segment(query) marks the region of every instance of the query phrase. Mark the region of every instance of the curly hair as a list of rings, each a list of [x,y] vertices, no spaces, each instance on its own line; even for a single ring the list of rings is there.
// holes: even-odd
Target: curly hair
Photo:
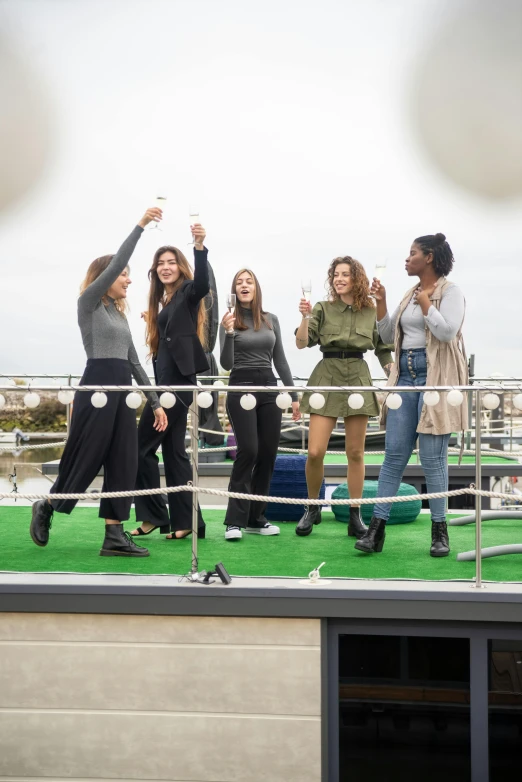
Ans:
[[[438,276],[446,276],[452,271],[454,263],[454,256],[444,234],[440,233],[434,235],[427,235],[416,238],[414,241],[422,250],[426,254],[432,253],[433,257],[433,269]]]
[[[366,307],[375,308],[375,304],[369,293],[370,289],[370,284],[364,268],[360,262],[349,256],[335,258],[331,263],[328,270],[328,276],[325,285],[328,295],[328,301],[333,302],[340,298],[336,292],[333,283],[335,270],[338,265],[343,264],[349,264],[352,281],[353,309],[360,310]]]

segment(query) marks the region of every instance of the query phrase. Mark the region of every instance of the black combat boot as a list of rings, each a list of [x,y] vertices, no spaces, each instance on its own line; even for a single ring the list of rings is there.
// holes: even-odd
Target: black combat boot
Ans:
[[[307,536],[312,532],[313,526],[321,523],[321,506],[317,506],[305,506],[305,512],[296,527],[296,534],[299,536]]]
[[[39,500],[32,505],[32,517],[30,525],[30,535],[35,544],[41,547],[45,547],[49,539],[49,531],[52,525],[53,509],[47,500]]]
[[[355,543],[355,548],[360,551],[367,553],[381,553],[384,544],[386,520],[373,516],[370,523],[367,533]]]
[[[368,529],[362,520],[360,508],[359,506],[350,506],[349,510],[348,537],[355,537],[358,539],[362,538],[368,531]]]
[[[148,549],[136,545],[131,534],[123,530],[123,526],[120,522],[119,524],[105,524],[105,536],[102,547],[100,551],[100,556],[116,556],[139,557],[146,557],[150,555]]]
[[[432,544],[430,550],[430,555],[433,557],[444,557],[449,555],[450,551],[448,531],[446,521],[441,522],[432,522]]]

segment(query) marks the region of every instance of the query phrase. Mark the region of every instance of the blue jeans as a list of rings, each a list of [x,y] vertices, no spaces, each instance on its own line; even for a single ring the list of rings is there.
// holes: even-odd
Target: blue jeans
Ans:
[[[450,434],[441,435],[417,434],[417,429],[423,405],[423,393],[401,392],[402,404],[398,410],[388,410],[386,427],[385,458],[380,472],[377,497],[396,496],[406,466],[414,448],[418,436],[419,442],[420,460],[425,474],[428,493],[448,491],[448,467],[447,452]],[[425,348],[424,349],[401,350],[398,386],[426,386],[427,366]],[[429,500],[432,521],[436,522],[445,521],[445,498]],[[374,516],[388,520],[391,510],[391,503],[375,504]]]

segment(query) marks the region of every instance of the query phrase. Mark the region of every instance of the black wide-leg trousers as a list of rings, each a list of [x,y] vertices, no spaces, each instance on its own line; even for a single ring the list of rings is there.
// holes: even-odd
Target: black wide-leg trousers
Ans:
[[[242,393],[231,393],[227,394],[227,412],[232,425],[237,445],[237,453],[229,484],[229,491],[268,495],[275,464],[281,431],[282,411],[276,404],[277,393],[261,392],[254,394],[257,406],[252,410],[244,410],[240,403]],[[267,520],[263,518],[267,502],[261,502],[230,498],[228,505],[224,524],[242,527],[251,526],[262,526]],[[232,370],[228,384],[245,386],[245,393],[248,393],[248,386],[276,386],[277,382],[273,372],[267,369]]]
[[[92,392],[77,391],[75,395],[70,431],[60,463],[58,477],[49,493],[84,493],[98,474],[102,465],[104,470],[103,492],[132,491],[135,485],[138,460],[136,420],[136,412],[126,405],[127,392],[107,392],[107,404],[101,408],[95,408],[91,402]],[[79,385],[131,385],[132,379],[129,362],[122,359],[89,359]],[[99,517],[122,521],[129,519],[132,497],[115,499],[101,499]],[[56,500],[51,503],[56,512],[70,514],[77,504],[77,500]]]
[[[192,467],[186,451],[185,443],[188,409],[192,401],[192,391],[176,393],[176,402],[173,407],[165,410],[168,420],[168,428],[160,433],[153,428],[154,414],[149,404],[145,405],[138,427],[138,473],[136,483],[136,489],[160,488],[160,471],[156,452],[161,444],[167,486],[186,485],[193,477]],[[163,495],[151,495],[135,498],[136,518],[138,522],[148,522],[160,527],[162,533],[192,529],[192,493],[188,492],[168,493],[168,509]],[[203,528],[205,524],[198,504],[198,527]]]

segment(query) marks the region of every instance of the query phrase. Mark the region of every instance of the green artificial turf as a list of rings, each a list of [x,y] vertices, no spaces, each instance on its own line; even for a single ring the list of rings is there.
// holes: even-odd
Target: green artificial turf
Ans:
[[[221,560],[232,575],[251,576],[290,576],[305,578],[312,569],[325,562],[321,572],[322,577],[379,578],[438,580],[443,579],[473,579],[475,571],[475,562],[456,562],[456,552],[474,549],[475,525],[450,528],[452,552],[448,558],[436,559],[429,557],[430,533],[430,514],[422,513],[414,523],[389,527],[383,554],[365,555],[354,550],[354,539],[347,537],[346,525],[336,521],[330,512],[323,512],[323,522],[309,537],[300,538],[295,535],[295,523],[282,523],[280,536],[266,537],[244,534],[241,541],[224,541],[223,510],[203,510],[207,525],[207,538],[198,542],[200,568],[209,569]],[[55,514],[48,547],[38,548],[29,537],[30,507],[0,507],[0,571],[45,572],[160,574],[183,574],[191,569],[191,538],[170,542],[156,532],[139,540],[150,549],[151,556],[143,559],[102,558],[97,555],[103,538],[103,524],[95,508],[78,508],[69,516]],[[522,581],[522,557],[517,554],[483,560],[483,579],[495,581]],[[513,519],[483,522],[483,546],[522,542],[522,521]],[[128,521],[125,526],[130,530],[135,525]]]
[[[342,451],[337,454],[326,455],[324,461],[327,464],[347,464],[347,460],[346,456]],[[511,464],[513,460],[497,456],[482,456],[482,464]],[[384,454],[377,454],[370,452],[364,454],[365,460],[365,464],[382,464],[384,460]],[[475,457],[471,455],[466,455],[462,457],[462,464],[475,464]],[[458,465],[459,458],[457,454],[450,454],[448,457],[448,464],[453,465]],[[417,456],[414,455],[409,459],[409,464],[417,464]],[[160,451],[158,455],[160,462],[163,462],[163,457]],[[233,462],[229,458],[226,462]],[[283,453],[280,455],[289,455]]]
[[[347,464],[346,455],[341,452],[339,455],[326,455],[324,460],[326,464]],[[365,464],[382,464],[384,460],[384,454],[377,454],[370,452],[364,454],[365,460]],[[511,460],[496,456],[482,456],[482,464],[504,464],[513,462]],[[448,464],[453,465],[457,465],[459,460],[458,454],[448,454]],[[466,455],[462,457],[462,464],[475,464],[475,457],[471,455]],[[409,460],[409,464],[413,464],[420,463],[420,457],[417,463],[417,456],[413,455]]]

